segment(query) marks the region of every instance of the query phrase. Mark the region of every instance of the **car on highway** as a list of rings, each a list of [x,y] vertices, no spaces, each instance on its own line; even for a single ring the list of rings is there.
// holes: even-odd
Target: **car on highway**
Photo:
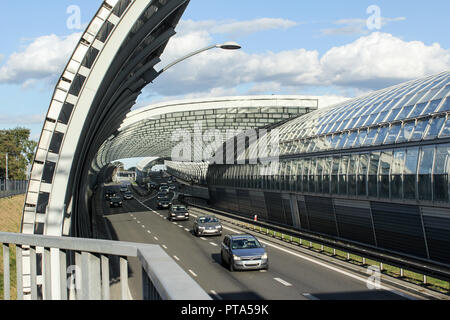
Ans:
[[[116,194],[114,190],[110,189],[108,189],[105,193],[105,198],[106,200],[110,200],[110,198],[116,196]]]
[[[216,217],[212,216],[200,216],[194,221],[193,230],[193,231],[196,236],[213,235],[219,235],[219,237],[222,233],[223,228],[221,223],[220,222]]]
[[[260,243],[254,235],[246,234],[234,234],[225,236],[221,245],[221,259],[223,265],[227,265],[230,271],[239,270],[253,270],[268,269],[269,263],[267,252],[265,246]]]
[[[169,185],[169,190],[175,190],[176,189],[176,185],[172,183],[170,184]]]
[[[117,196],[113,196],[115,197],[111,197],[110,202],[110,207],[122,207],[122,198]]]
[[[170,221],[175,220],[189,220],[189,212],[185,205],[176,204],[171,206],[169,211],[168,218]]]
[[[159,187],[157,183],[155,182],[150,182],[148,185],[150,189],[158,189]]]
[[[170,190],[169,186],[167,185],[161,185],[159,189],[160,192],[164,192],[168,193]]]
[[[157,195],[157,201],[158,201],[163,198],[167,198],[168,197],[168,193],[164,192],[158,192]]]
[[[164,197],[163,197],[157,200],[157,205],[158,209],[168,209],[171,205],[171,201],[168,196]]]
[[[123,198],[126,200],[132,200],[134,197],[131,191],[128,191],[124,193]]]
[[[121,186],[120,191],[120,192],[125,193],[129,191],[128,187],[126,186]]]

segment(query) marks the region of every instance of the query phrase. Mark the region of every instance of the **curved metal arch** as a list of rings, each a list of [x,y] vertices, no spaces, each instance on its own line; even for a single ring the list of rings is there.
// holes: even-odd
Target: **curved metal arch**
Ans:
[[[22,232],[55,235],[68,234],[89,236],[88,200],[90,191],[101,168],[91,168],[92,159],[105,139],[118,129],[126,114],[134,104],[142,89],[157,76],[157,72],[153,69],[169,40],[175,33],[174,29],[190,0],[105,0],[80,40],[56,87],[49,109],[39,143],[33,166],[22,219]],[[71,215],[77,212],[76,217],[82,222],[71,225]],[[146,64],[145,72],[139,71]]]

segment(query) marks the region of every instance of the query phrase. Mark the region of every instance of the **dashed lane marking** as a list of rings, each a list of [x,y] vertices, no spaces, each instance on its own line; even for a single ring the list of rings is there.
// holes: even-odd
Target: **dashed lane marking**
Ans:
[[[303,296],[309,299],[310,300],[321,300],[316,297],[308,293],[303,293]]]
[[[280,278],[275,278],[273,279],[284,285],[285,286],[291,286],[293,285],[288,282]]]
[[[194,277],[197,277],[197,274],[193,271],[190,269],[188,270],[190,274],[191,273]]]
[[[209,291],[213,294],[213,296],[219,300],[223,300],[223,298],[214,290]]]

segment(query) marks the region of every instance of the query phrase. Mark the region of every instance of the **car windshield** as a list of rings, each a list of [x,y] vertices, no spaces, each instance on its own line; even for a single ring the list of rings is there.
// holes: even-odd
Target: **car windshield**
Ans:
[[[199,217],[199,222],[202,223],[216,223],[220,221],[217,218],[213,217],[201,217],[200,219]]]
[[[232,241],[232,249],[249,249],[260,248],[261,246],[257,240],[253,238],[244,238],[242,239],[236,239]]]
[[[174,207],[174,211],[180,211],[178,212],[185,211],[186,211],[186,208],[181,206],[176,206],[178,207]]]
[[[119,201],[122,199],[118,197],[112,197],[111,200],[114,201]]]

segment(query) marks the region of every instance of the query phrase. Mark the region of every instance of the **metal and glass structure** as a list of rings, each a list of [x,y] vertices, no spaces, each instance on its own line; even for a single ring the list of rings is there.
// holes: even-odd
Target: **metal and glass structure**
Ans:
[[[444,72],[437,75],[415,80],[382,90],[324,109],[317,110],[277,126],[279,139],[279,165],[276,173],[264,174],[265,167],[257,157],[258,151],[273,133],[249,146],[238,158],[245,164],[224,165],[210,164],[203,170],[197,171],[198,179],[208,185],[215,206],[251,217],[256,214],[260,219],[301,230],[409,256],[450,265],[450,190],[449,186],[450,164],[450,72]],[[188,172],[187,165],[175,164],[173,172]],[[198,168],[199,164],[192,164],[192,168]]]

